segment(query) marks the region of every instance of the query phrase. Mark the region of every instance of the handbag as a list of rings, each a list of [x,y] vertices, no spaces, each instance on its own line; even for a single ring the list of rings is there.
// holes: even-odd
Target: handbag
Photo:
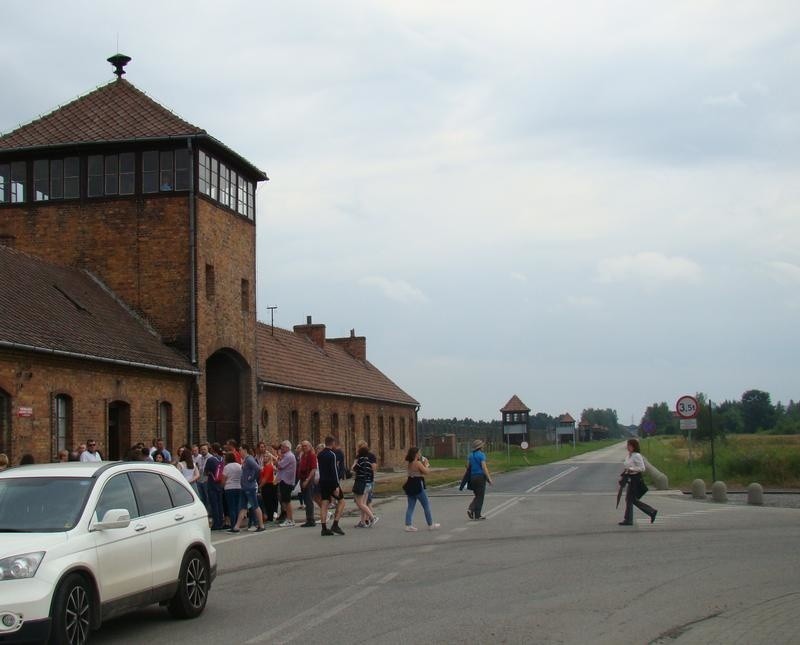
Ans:
[[[465,487],[471,490],[471,466],[468,462],[458,490],[463,491]]]
[[[408,496],[414,496],[419,495],[422,491],[424,487],[424,478],[418,477],[411,477],[409,476],[403,486],[403,489]]]

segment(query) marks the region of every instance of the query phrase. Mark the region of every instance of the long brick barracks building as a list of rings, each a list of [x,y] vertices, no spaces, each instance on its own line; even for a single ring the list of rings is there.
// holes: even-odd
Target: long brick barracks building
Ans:
[[[59,450],[95,437],[105,458],[120,459],[132,444],[162,436],[171,450],[177,444],[196,441],[309,439],[316,443],[329,432],[339,437],[351,457],[358,439],[368,440],[384,466],[399,465],[406,448],[415,442],[418,403],[367,361],[365,337],[326,338],[325,326],[308,321],[289,332],[257,322],[255,256],[256,188],[267,174],[205,131],[181,119],[122,78],[127,56],[110,57],[117,79],[0,138],[0,449],[14,461],[29,451],[39,462],[54,459]]]

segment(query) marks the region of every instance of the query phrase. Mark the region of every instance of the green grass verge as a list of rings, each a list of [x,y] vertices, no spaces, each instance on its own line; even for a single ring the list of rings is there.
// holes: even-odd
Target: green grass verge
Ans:
[[[725,482],[729,488],[743,488],[756,481],[766,487],[793,489],[800,488],[800,435],[758,435],[731,435],[715,441],[716,479]],[[703,479],[709,487],[712,482],[711,449],[710,442],[692,442],[691,447],[685,438],[667,436],[644,439],[641,450],[651,463],[668,476],[671,487],[689,490],[693,479]]]

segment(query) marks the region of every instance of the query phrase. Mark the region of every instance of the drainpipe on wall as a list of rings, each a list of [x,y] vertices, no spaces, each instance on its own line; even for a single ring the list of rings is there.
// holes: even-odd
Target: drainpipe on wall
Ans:
[[[190,174],[189,179],[189,192],[190,258],[190,362],[197,367],[198,359],[196,323],[197,316],[196,293],[197,274],[196,241],[196,224],[195,171],[194,154],[191,136],[187,141]],[[187,400],[188,414],[187,430],[189,443],[193,443],[192,439],[195,435],[194,420],[194,404],[193,387],[190,383]],[[194,380],[199,385],[199,374]],[[197,431],[197,437],[198,443],[200,438]]]

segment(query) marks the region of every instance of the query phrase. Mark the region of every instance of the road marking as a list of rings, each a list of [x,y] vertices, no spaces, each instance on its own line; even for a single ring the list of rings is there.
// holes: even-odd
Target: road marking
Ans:
[[[532,487],[526,491],[526,494],[537,492],[543,488],[547,486],[561,478],[573,472],[579,468],[577,466],[573,466],[558,474],[551,477],[543,482]]]
[[[358,586],[365,584],[371,585],[352,595],[356,585],[349,586],[330,596],[323,601],[301,612],[290,619],[245,642],[248,644],[259,643],[279,635],[285,638],[285,633],[291,633],[290,640],[311,627],[328,618],[327,614],[335,610],[336,613],[378,589],[374,582],[380,577],[382,573],[374,573],[364,578]],[[315,614],[323,608],[340,599],[348,598],[324,614],[324,618]],[[275,642],[289,642],[286,640],[276,640]]]
[[[387,574],[376,583],[377,584],[379,585],[384,584],[390,581],[399,575],[399,571],[395,571]]]
[[[494,508],[487,512],[485,515],[488,519],[500,513],[519,502],[521,498],[517,496],[506,501]]]
[[[466,531],[468,528],[468,526],[464,526],[462,527],[458,527],[451,529],[451,533],[452,532],[456,533]]]

